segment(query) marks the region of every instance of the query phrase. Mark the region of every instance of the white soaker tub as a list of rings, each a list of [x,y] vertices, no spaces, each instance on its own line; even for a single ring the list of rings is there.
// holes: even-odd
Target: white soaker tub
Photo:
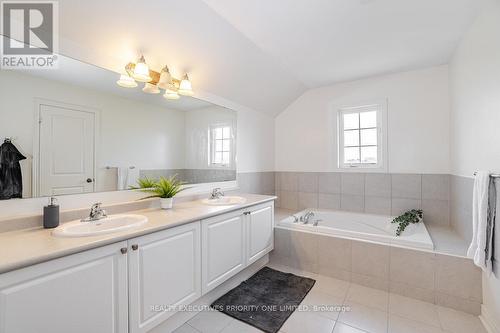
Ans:
[[[310,232],[342,237],[372,241],[381,243],[392,244],[406,247],[433,250],[434,246],[431,238],[423,222],[416,224],[410,224],[403,232],[400,236],[396,236],[397,225],[391,223],[394,217],[389,216],[329,210],[319,209],[307,209],[281,220],[278,224],[278,227],[301,230]],[[312,212],[315,214],[309,220],[309,224],[305,224],[299,220],[308,212]]]

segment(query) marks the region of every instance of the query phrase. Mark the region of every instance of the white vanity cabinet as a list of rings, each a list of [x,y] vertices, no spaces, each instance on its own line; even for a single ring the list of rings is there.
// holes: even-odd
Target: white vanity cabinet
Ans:
[[[246,218],[247,232],[247,240],[246,244],[247,250],[247,265],[250,265],[272,250],[274,245],[274,207],[272,203],[261,204],[245,211],[244,214]]]
[[[201,272],[200,221],[132,239],[128,241],[129,247],[129,297],[130,301],[129,310],[130,333],[146,332],[160,323],[178,311],[177,307],[189,304],[201,296]]]
[[[238,211],[229,213],[207,219],[202,221],[202,290],[203,294],[208,292],[240,271],[245,267],[245,227],[243,211]]]
[[[205,294],[269,252],[273,249],[274,207],[273,201],[263,204],[254,206],[241,210],[213,217],[202,221],[202,292]]]
[[[2,274],[0,278],[0,333],[38,333],[42,332],[59,333],[86,333],[90,332],[101,333],[122,333],[128,331],[127,260],[127,242],[121,242]]]

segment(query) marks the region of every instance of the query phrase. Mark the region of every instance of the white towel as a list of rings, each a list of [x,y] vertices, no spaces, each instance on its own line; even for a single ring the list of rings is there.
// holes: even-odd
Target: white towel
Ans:
[[[490,179],[490,172],[482,171],[477,173],[475,179],[473,193],[473,236],[472,241],[466,254],[473,259],[476,265],[486,271],[491,270],[491,264],[488,269],[486,262],[486,255],[485,250],[488,244],[487,236],[488,214],[489,189]]]
[[[117,189],[119,190],[123,190],[127,189],[126,185],[127,181],[128,171],[128,167],[118,167],[117,170]]]
[[[140,171],[138,168],[134,167],[130,167],[128,168],[127,169],[127,176],[125,189],[130,189],[130,187],[137,187],[138,185],[138,181],[140,177]]]

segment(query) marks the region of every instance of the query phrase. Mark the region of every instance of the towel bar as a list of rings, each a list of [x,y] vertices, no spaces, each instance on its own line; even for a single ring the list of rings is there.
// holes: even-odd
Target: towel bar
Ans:
[[[495,178],[500,178],[500,174],[491,174],[490,177]],[[477,172],[474,172],[474,176],[478,175],[477,174]]]

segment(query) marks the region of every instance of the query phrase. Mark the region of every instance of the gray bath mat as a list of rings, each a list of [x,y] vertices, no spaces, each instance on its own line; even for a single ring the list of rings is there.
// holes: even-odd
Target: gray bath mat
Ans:
[[[211,307],[228,315],[234,318],[242,321],[268,333],[276,333],[301,302],[315,284],[315,280],[286,273],[275,270],[268,267],[264,267],[250,278],[215,301]]]

